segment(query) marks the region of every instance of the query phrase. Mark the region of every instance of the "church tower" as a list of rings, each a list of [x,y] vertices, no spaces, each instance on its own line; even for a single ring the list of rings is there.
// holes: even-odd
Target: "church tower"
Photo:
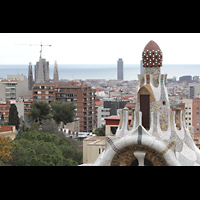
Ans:
[[[40,56],[39,62],[36,63],[35,68],[35,83],[43,83],[47,81],[49,81],[49,62],[45,61],[47,60],[40,57],[42,56]]]

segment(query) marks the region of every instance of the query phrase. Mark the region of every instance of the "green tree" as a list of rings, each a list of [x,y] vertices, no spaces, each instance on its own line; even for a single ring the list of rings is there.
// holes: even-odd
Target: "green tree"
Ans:
[[[29,131],[27,132],[23,132],[17,135],[15,141],[17,144],[13,151],[13,158],[10,162],[11,165],[16,166],[75,166],[82,163],[82,152],[76,150],[76,148],[69,143],[66,139],[60,138],[56,135],[42,132],[38,131]]]
[[[48,120],[44,120],[43,123],[42,128],[42,132],[44,132],[52,134],[57,134],[58,130],[58,126],[56,122],[52,119],[46,119]]]
[[[17,108],[15,104],[11,104],[10,108],[9,109],[9,121],[8,119],[9,123],[7,124],[11,125],[15,125],[17,130],[19,129],[20,120],[18,116],[18,113]]]
[[[105,136],[105,125],[100,126],[102,127],[96,129],[94,132],[94,134],[96,134],[98,136]]]
[[[56,122],[58,125],[61,121],[62,122],[66,125],[66,124],[74,121],[74,117],[75,113],[74,111],[76,107],[73,103],[69,102],[64,102],[54,101],[56,102],[52,102],[51,105],[53,111],[52,115],[53,113],[53,118]]]
[[[51,119],[51,115],[49,114],[50,112],[50,107],[48,103],[46,102],[41,101],[37,101],[32,104],[31,105],[31,113],[29,114],[34,121],[37,122],[41,122],[44,118],[44,120],[49,119]]]

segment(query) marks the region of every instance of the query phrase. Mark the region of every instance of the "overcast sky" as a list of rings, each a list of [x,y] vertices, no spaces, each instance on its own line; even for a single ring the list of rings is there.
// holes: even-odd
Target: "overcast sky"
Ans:
[[[0,33],[0,64],[27,64],[31,61],[34,65],[39,60],[40,50],[40,46],[18,45],[21,44],[40,44],[42,41],[42,44],[53,45],[50,47],[43,46],[42,57],[51,63],[52,65],[56,59],[58,64],[116,64],[119,57],[122,58],[125,64],[139,64],[142,57],[142,52],[147,43],[151,40],[154,40],[160,47],[163,53],[163,64],[200,64],[200,34],[198,33],[148,33],[74,33]]]

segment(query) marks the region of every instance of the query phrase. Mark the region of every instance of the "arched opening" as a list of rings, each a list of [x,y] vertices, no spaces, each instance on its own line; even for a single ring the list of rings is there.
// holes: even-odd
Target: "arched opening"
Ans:
[[[145,153],[144,162],[144,166],[166,166],[168,165],[162,154],[147,146],[143,145],[132,145],[125,147],[118,151],[113,158],[110,164],[112,166],[138,166],[139,164],[139,163],[135,155],[134,156],[135,152],[143,152]]]
[[[152,162],[148,160],[145,158],[144,161],[144,166],[153,166]],[[130,166],[139,166],[139,163],[137,159],[135,159],[131,164]]]
[[[139,164],[138,160],[136,158],[131,164],[130,166],[138,166]]]
[[[140,110],[142,113],[142,126],[147,130],[151,129],[150,128],[150,95],[146,94],[140,94]]]
[[[137,100],[139,104],[140,102],[140,110],[142,113],[142,125],[145,129],[149,130],[150,128],[150,102],[151,104],[154,100],[155,102],[155,98],[151,87],[150,84],[145,84],[147,85],[142,86],[138,92]]]

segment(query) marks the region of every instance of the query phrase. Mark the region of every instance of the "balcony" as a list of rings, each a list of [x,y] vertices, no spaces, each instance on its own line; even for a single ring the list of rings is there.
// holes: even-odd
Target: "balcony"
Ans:
[[[7,98],[16,98],[16,94],[14,93],[12,93],[8,94],[7,92],[6,97]]]
[[[6,93],[16,93],[16,90],[14,89],[6,89]]]

